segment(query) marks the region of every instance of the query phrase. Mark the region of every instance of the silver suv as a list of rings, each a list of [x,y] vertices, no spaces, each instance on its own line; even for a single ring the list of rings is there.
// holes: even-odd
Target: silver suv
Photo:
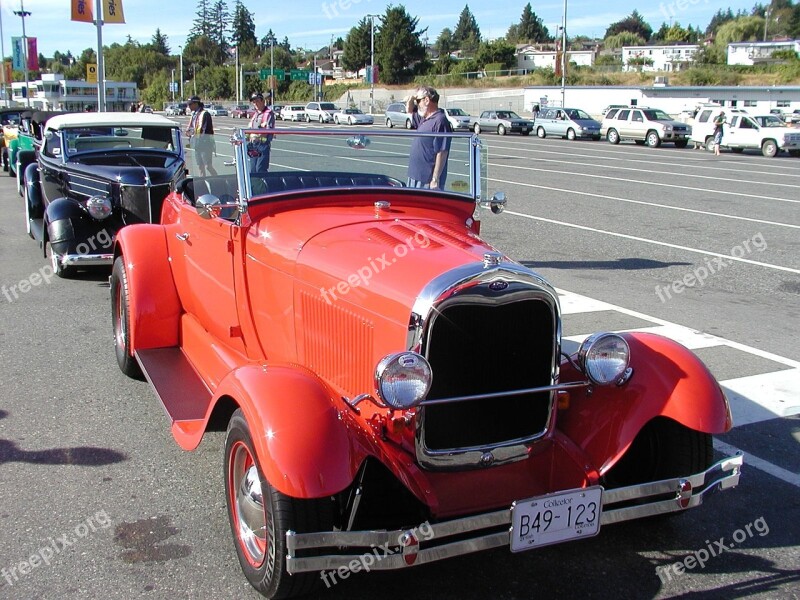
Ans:
[[[333,115],[338,109],[332,102],[309,102],[305,108],[305,118],[307,122],[316,121],[322,123],[333,122]]]
[[[658,147],[664,142],[673,142],[677,148],[683,148],[687,146],[691,128],[685,123],[675,120],[662,110],[639,106],[631,106],[620,108],[614,108],[608,111],[604,117],[601,125],[600,134],[606,137],[607,141],[613,144],[617,144],[624,139],[630,139],[641,145],[646,144],[651,147]]]

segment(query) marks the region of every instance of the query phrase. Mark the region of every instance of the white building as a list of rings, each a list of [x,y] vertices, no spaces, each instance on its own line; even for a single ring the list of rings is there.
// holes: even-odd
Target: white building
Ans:
[[[623,46],[622,51],[622,57],[623,69],[629,71],[678,71],[694,62],[694,56],[698,49],[698,45],[686,44],[677,44],[675,45],[643,46]]]
[[[800,40],[790,40],[788,41],[749,42],[729,43],[727,47],[727,64],[732,65],[751,65],[770,60],[773,52],[780,50],[793,50],[800,55]]]
[[[27,105],[29,98],[31,108],[42,110],[60,110],[80,112],[88,106],[97,111],[98,97],[98,84],[79,80],[66,80],[63,75],[43,73],[38,80],[29,81],[26,94],[25,89],[25,82],[12,82],[12,100],[19,105]],[[130,106],[138,101],[137,86],[135,82],[120,82],[107,80],[105,84],[106,100],[106,110],[119,112],[130,110]]]
[[[555,50],[544,50],[539,47],[530,45],[524,46],[517,51],[517,69],[523,69],[527,71],[532,71],[539,68],[549,68],[555,70],[556,64],[556,54]],[[594,64],[595,52],[592,50],[577,50],[573,51],[567,50],[567,61],[569,65],[573,63],[579,66],[591,66]]]

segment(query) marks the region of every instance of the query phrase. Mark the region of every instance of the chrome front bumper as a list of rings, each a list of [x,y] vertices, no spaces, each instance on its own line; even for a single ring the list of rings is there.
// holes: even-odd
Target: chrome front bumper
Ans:
[[[412,529],[389,531],[345,531],[298,534],[292,531],[287,532],[287,569],[289,573],[336,570],[342,568],[352,570],[390,570],[425,564],[443,559],[501,546],[510,546],[511,508],[494,512],[432,524],[422,524]],[[742,454],[719,461],[703,472],[688,476],[603,491],[601,526],[634,519],[680,511],[700,505],[707,493],[734,487],[738,484],[743,459]],[[333,553],[316,556],[296,556],[299,550],[331,551]],[[474,537],[448,543],[446,538],[457,535],[462,538],[473,531]],[[419,539],[417,532],[425,530],[427,539]],[[648,498],[650,502],[630,505],[630,501],[641,501]],[[351,553],[344,553],[348,548],[352,549]],[[486,533],[487,528],[496,530]]]
[[[60,265],[65,266],[85,267],[92,266],[104,266],[113,264],[113,252],[106,254],[73,254],[59,255],[56,257]]]

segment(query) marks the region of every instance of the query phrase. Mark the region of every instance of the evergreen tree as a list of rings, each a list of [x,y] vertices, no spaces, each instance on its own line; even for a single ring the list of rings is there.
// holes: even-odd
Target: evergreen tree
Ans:
[[[730,7],[725,11],[720,9],[715,13],[705,31],[706,35],[715,34],[721,25],[729,21],[732,21],[735,17]]]
[[[198,5],[196,14],[187,38],[187,44],[197,37],[204,36],[208,38],[212,38],[212,33],[213,23],[212,25],[213,12],[209,4],[209,0],[198,0]]]
[[[651,38],[653,32],[649,24],[647,24],[637,10],[634,10],[628,17],[610,25],[606,31],[605,38],[627,31],[635,34],[647,41]]]
[[[450,54],[458,48],[454,40],[452,31],[448,28],[444,28],[441,32],[434,44],[434,48],[441,59],[442,57],[451,55]]]
[[[255,48],[257,41],[255,33],[255,26],[252,13],[242,4],[240,0],[236,0],[234,7],[231,29],[231,43],[239,47],[246,46]]]
[[[543,23],[542,19],[536,15],[533,11],[529,2],[524,8],[519,23],[511,25],[506,35],[506,39],[512,43],[537,43],[549,41],[551,37],[547,28]]]
[[[170,49],[168,45],[168,40],[167,36],[161,33],[160,29],[157,28],[155,33],[152,37],[150,47],[155,51],[166,56],[170,56]]]
[[[365,16],[357,25],[351,29],[346,38],[343,45],[342,65],[345,70],[357,72],[360,69],[370,64],[371,56],[371,19]]]
[[[461,13],[456,27],[453,33],[453,39],[456,47],[460,49],[463,54],[473,54],[477,49],[481,40],[481,34],[475,18],[469,9],[467,4]]]
[[[409,78],[413,65],[425,58],[425,48],[420,40],[421,36],[427,29],[417,31],[418,18],[412,18],[403,6],[393,7],[388,7],[376,36],[375,44],[376,52],[376,61],[380,67],[380,78],[383,83],[393,84],[403,82]]]
[[[228,35],[231,24],[231,17],[224,0],[216,0],[211,9],[211,17],[212,29],[209,36],[220,48],[225,55],[230,47]]]

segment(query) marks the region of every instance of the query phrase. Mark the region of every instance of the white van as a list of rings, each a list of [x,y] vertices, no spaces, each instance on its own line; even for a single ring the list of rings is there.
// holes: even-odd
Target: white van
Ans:
[[[701,110],[697,116],[697,122],[692,129],[692,139],[699,141],[705,145],[707,149],[713,150],[713,119],[722,111],[726,117],[726,123],[723,128],[721,148],[728,148],[733,152],[742,152],[746,149],[760,150],[765,157],[773,157],[782,151],[786,151],[792,156],[800,156],[800,130],[788,127],[779,119],[770,115],[762,116],[754,116],[741,109],[716,107]]]
[[[691,129],[690,142],[698,142],[706,146],[708,149],[713,150],[714,120],[720,112],[724,113],[726,123],[731,123],[734,116],[743,115],[747,114],[746,110],[733,107],[724,107],[717,105],[705,106],[701,107],[695,116]]]

